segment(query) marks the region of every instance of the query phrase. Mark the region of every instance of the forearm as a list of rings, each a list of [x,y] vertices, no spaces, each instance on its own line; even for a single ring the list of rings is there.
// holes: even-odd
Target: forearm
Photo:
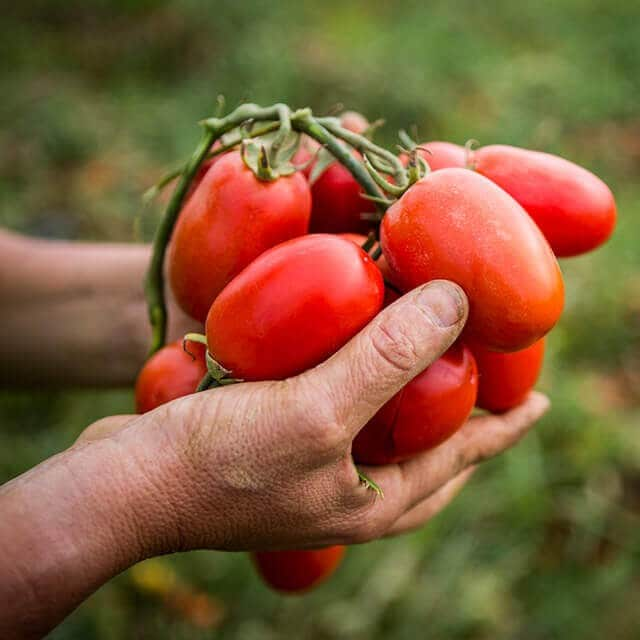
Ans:
[[[0,637],[5,638],[39,638],[62,619],[84,599],[110,578],[144,557],[170,550],[174,543],[167,533],[173,529],[166,522],[164,509],[170,502],[162,496],[164,479],[172,477],[174,466],[171,446],[166,446],[160,429],[154,446],[147,446],[145,451],[134,445],[135,439],[125,433],[78,445],[50,459],[0,489]],[[145,430],[150,426],[143,422],[131,428]]]
[[[143,245],[87,244],[29,239],[0,231],[0,300],[2,304],[0,319],[0,386],[113,386],[130,384],[144,361],[150,338],[143,289],[143,281],[150,254],[149,247]]]

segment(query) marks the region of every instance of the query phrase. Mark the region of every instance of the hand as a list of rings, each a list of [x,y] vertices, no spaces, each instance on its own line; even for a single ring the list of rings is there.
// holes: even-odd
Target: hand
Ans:
[[[246,383],[189,396],[126,423],[128,427],[114,438],[136,439],[133,448],[154,451],[152,439],[166,444],[153,463],[157,492],[155,507],[145,507],[145,521],[138,523],[145,555],[179,549],[205,548],[228,549],[269,549],[314,547],[331,544],[363,542],[419,526],[447,503],[467,479],[473,465],[514,445],[546,410],[549,402],[540,394],[532,394],[524,404],[506,415],[474,417],[446,444],[401,464],[362,469],[384,489],[384,500],[361,484],[349,451],[355,435],[384,402],[446,350],[460,333],[467,315],[466,299],[460,289],[450,283],[435,282],[409,293],[379,315],[365,330],[325,363],[302,375],[282,382]],[[93,425],[82,439],[95,438],[106,428],[114,429],[114,422]],[[158,537],[170,547],[158,548]],[[155,524],[150,512],[158,514]]]
[[[173,551],[199,548],[268,550],[358,543],[418,527],[441,509],[464,483],[475,464],[514,445],[549,407],[547,399],[532,393],[524,404],[503,416],[473,417],[458,433],[437,448],[400,464],[363,469],[386,492],[383,500],[361,484],[350,454],[352,439],[379,407],[448,348],[462,330],[468,309],[463,293],[451,283],[435,282],[412,291],[382,312],[374,321],[329,360],[309,372],[282,382],[246,383],[195,394],[167,404],[142,416],[115,416],[94,424],[69,448],[0,488],[0,577],[0,600],[10,605],[0,609],[0,637],[40,637],[103,583],[142,558]]]

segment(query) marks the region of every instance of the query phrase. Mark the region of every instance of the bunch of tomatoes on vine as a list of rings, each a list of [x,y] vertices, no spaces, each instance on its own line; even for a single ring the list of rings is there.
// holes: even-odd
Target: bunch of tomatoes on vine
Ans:
[[[611,191],[598,177],[572,162],[546,153],[501,145],[474,148],[441,141],[417,142],[401,131],[397,154],[372,142],[375,126],[353,111],[337,117],[315,117],[310,109],[293,110],[281,103],[266,108],[244,103],[228,115],[204,119],[202,139],[188,163],[162,180],[154,191],[178,180],[156,235],[146,287],[153,338],[152,353],[136,383],[137,410],[145,413],[170,400],[199,391],[250,381],[286,379],[312,368],[336,352],[383,309],[408,290],[435,279],[448,279],[463,287],[469,302],[469,319],[458,342],[384,405],[356,437],[352,450],[355,463],[378,465],[399,462],[442,443],[460,428],[475,408],[501,413],[519,404],[534,386],[542,366],[546,334],[555,326],[563,310],[564,286],[557,258],[583,254],[606,242],[616,223],[616,205]],[[342,561],[344,546],[319,549],[251,553],[258,571],[270,586],[284,592],[304,592],[326,579]],[[166,345],[165,263],[170,287],[180,307],[204,326],[204,334],[188,334],[184,341]]]

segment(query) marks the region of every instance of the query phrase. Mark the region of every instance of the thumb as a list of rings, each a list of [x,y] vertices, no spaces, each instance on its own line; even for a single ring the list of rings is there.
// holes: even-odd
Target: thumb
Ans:
[[[462,331],[468,312],[466,295],[458,285],[444,280],[436,280],[413,290],[382,311],[371,323],[328,360],[302,376],[314,391],[324,391],[336,420],[354,436],[379,408],[412,379],[443,354]]]

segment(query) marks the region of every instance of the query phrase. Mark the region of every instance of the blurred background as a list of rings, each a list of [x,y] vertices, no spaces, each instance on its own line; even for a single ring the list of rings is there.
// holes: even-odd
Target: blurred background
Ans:
[[[107,584],[50,636],[55,639],[277,639],[284,638],[411,639],[419,637],[453,639],[639,638],[640,630],[640,108],[640,4],[623,0],[569,0],[522,3],[505,0],[486,2],[251,2],[26,0],[4,8],[0,28],[0,225],[31,234],[76,239],[135,241],[149,238],[161,210],[141,208],[141,192],[192,151],[199,134],[196,121],[214,112],[216,95],[224,94],[231,109],[241,100],[309,106],[321,114],[339,103],[388,122],[377,139],[391,146],[398,128],[416,125],[421,139],[510,143],[559,153],[592,169],[610,184],[619,202],[620,225],[608,245],[594,254],[562,263],[568,290],[567,312],[551,337],[541,388],[551,396],[554,410],[516,450],[484,466],[452,506],[424,530],[404,537],[353,548],[333,581],[304,598],[283,598],[270,592],[256,579],[245,555],[199,552],[145,562]],[[132,392],[0,393],[0,481],[7,480],[71,444],[83,427],[105,414],[132,411]]]

